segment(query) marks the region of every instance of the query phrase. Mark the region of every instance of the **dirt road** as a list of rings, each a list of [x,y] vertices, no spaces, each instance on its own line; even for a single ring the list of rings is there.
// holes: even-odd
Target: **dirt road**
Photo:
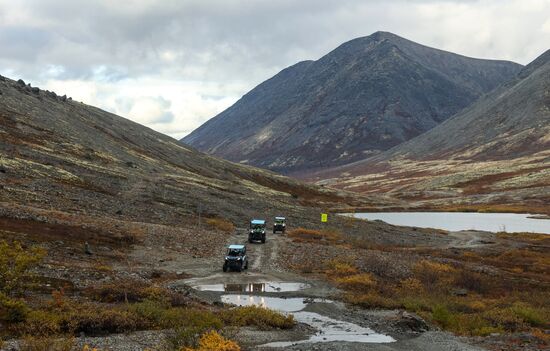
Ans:
[[[192,292],[197,296],[211,302],[227,300],[246,304],[252,301],[262,301],[267,307],[285,310],[294,303],[306,299],[302,312],[293,312],[296,317],[311,314],[318,317],[311,324],[303,323],[291,331],[259,331],[245,328],[239,332],[237,339],[249,350],[362,350],[399,351],[410,350],[415,351],[456,350],[473,351],[482,349],[467,344],[459,338],[442,331],[432,330],[419,319],[409,314],[396,310],[387,311],[355,309],[335,301],[339,291],[322,280],[315,280],[287,271],[279,258],[279,252],[292,243],[285,235],[268,233],[268,238],[265,244],[247,243],[246,229],[239,229],[227,239],[226,244],[246,244],[250,261],[249,271],[222,273],[223,250],[218,261],[212,259],[202,262],[180,262],[182,268],[193,277],[172,283],[173,288],[193,288]],[[340,340],[330,341],[330,329],[337,329],[343,324],[348,328],[369,328],[373,339],[387,337],[394,340],[388,343],[366,342],[354,342],[353,336],[347,341]],[[474,234],[458,234],[452,245],[474,245],[479,238]],[[289,291],[269,289],[269,286],[284,286],[290,282],[303,288]],[[265,343],[282,342],[284,347],[265,347]],[[317,337],[319,342],[309,343],[303,341]],[[328,319],[324,322],[319,320]]]

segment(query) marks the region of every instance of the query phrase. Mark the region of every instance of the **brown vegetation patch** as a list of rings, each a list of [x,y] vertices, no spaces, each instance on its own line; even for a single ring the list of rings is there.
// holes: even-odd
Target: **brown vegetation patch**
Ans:
[[[301,227],[289,231],[288,235],[293,241],[298,242],[311,242],[324,244],[328,245],[334,243],[342,241],[342,233],[338,231],[333,229],[319,230],[306,229]]]
[[[463,188],[463,195],[481,194],[491,192],[490,186],[495,183],[504,180],[533,172],[537,172],[548,168],[548,166],[541,167],[536,167],[518,170],[510,172],[505,172],[487,175],[474,179],[464,182],[453,185],[458,188]]]
[[[26,234],[35,240],[48,242],[55,240],[62,240],[82,244],[86,242],[97,244],[108,244],[114,246],[125,246],[130,243],[136,243],[137,237],[132,233],[115,233],[108,231],[103,231],[96,228],[88,228],[81,226],[61,224],[56,224],[25,219],[17,219],[6,217],[0,217],[0,229],[17,233]]]
[[[222,218],[207,218],[206,221],[207,225],[211,227],[227,233],[232,233],[235,231],[235,227],[233,223],[232,222]]]

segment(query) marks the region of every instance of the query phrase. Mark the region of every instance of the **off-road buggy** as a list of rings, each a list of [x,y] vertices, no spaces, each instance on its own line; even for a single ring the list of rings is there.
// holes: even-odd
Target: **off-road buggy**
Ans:
[[[246,252],[246,247],[243,245],[229,245],[223,266],[223,272],[227,272],[229,270],[236,270],[240,272],[244,269],[248,269],[248,258]]]
[[[255,241],[261,241],[261,243],[265,243],[266,239],[266,224],[265,220],[264,220],[255,219],[250,222],[250,227],[249,231],[248,240],[251,243]]]
[[[284,217],[275,217],[273,227],[273,233],[280,232],[284,234],[286,229],[286,218]]]

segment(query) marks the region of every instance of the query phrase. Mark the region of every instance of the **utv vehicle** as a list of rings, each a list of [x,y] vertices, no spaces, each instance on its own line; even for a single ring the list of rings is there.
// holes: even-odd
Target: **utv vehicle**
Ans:
[[[229,270],[236,270],[240,272],[244,269],[248,269],[248,260],[246,252],[246,247],[243,245],[230,245],[227,252],[223,266],[223,272],[227,272]]]
[[[284,234],[285,233],[286,225],[286,218],[284,217],[275,217],[273,227],[273,233],[280,232]]]
[[[251,243],[255,241],[261,241],[261,243],[265,243],[266,239],[266,224],[265,220],[261,220],[255,219],[250,222],[250,228],[248,237],[248,241]]]

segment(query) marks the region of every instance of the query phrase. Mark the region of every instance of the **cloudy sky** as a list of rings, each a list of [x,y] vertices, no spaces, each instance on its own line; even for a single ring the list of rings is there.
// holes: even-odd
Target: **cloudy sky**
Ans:
[[[21,78],[35,86],[55,91],[126,117],[177,138],[184,136],[207,120],[228,107],[249,90],[287,66],[305,59],[317,59],[345,41],[381,30],[389,31],[420,43],[474,57],[506,59],[526,64],[550,47],[550,0],[409,0],[381,1],[359,0],[178,0],[94,0],[0,0],[0,74],[16,79]]]

